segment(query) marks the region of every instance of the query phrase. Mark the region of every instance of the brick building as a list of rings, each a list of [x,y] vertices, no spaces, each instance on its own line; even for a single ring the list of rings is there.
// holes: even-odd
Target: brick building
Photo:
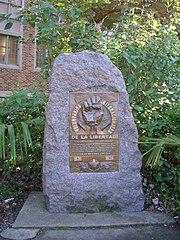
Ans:
[[[7,22],[6,21],[0,22],[0,94],[2,95],[6,93],[6,91],[10,91],[12,89],[28,88],[36,84],[33,80],[38,79],[39,75],[40,77],[39,57],[36,50],[36,42],[31,40],[29,37],[30,33],[34,35],[36,30],[27,26],[23,26],[20,21],[14,20],[14,17],[17,16],[17,7],[14,6],[14,3],[20,7],[23,7],[28,0],[0,0],[0,14],[13,14],[10,16],[13,20],[13,26],[9,29],[5,30],[4,28]],[[23,37],[26,43],[22,43],[19,37]]]

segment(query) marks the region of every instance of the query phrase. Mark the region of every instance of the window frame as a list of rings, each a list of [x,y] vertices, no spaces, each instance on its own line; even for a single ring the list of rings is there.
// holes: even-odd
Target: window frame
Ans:
[[[34,70],[39,71],[41,70],[41,66],[39,66],[37,65],[37,61],[38,47],[38,41],[36,38],[35,40],[34,55]],[[45,53],[44,56],[45,54],[44,58],[48,57],[48,50],[46,49],[44,49]]]
[[[16,4],[16,1],[8,0],[0,0],[0,2],[11,5],[14,4]],[[17,4],[17,6],[22,7],[24,6],[24,1],[26,0],[20,0],[21,2],[21,4]]]
[[[17,52],[17,65],[15,64],[8,64],[8,60],[9,56],[8,54],[9,48],[9,39],[10,35],[12,37],[18,38],[18,36],[16,36],[8,34],[1,34],[0,32],[0,35],[4,35],[6,38],[5,56],[5,63],[0,63],[0,68],[9,68],[20,69],[22,64],[21,60],[22,58],[22,43],[17,39],[18,42],[17,49],[18,47]]]
[[[18,46],[17,52],[18,50],[17,57],[17,65],[12,64],[8,64],[7,62],[8,56],[8,51],[7,46],[9,43],[7,44],[9,36],[15,37],[19,37],[23,36],[23,26],[20,22],[20,30],[16,32],[12,31],[11,29],[7,30],[0,28],[0,34],[6,36],[6,54],[5,59],[6,57],[6,63],[0,63],[0,68],[20,69],[22,68],[22,42],[18,40]],[[4,4],[8,5],[8,13],[12,12],[11,11],[11,7],[13,3],[12,4],[11,0],[0,0],[0,4]],[[26,0],[21,0],[21,4],[17,6],[21,7],[24,7],[24,1]],[[15,22],[19,22],[20,21],[14,20]]]
[[[37,24],[35,27],[35,37],[36,35],[34,42],[34,70],[37,71],[41,71],[41,67],[39,66],[37,66],[37,58],[38,44],[37,45],[38,41],[37,34],[38,29],[37,28]],[[45,49],[46,53],[45,51],[45,57],[48,57],[48,49]]]

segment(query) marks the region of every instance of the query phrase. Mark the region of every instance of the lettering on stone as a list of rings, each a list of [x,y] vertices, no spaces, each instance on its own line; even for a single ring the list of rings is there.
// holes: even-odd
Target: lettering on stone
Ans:
[[[110,92],[108,93],[70,93],[70,172],[111,172],[118,171],[118,118],[117,114],[118,100],[118,94]]]

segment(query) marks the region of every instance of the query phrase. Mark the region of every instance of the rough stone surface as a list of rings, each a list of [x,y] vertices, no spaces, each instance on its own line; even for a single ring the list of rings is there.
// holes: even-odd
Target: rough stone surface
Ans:
[[[59,212],[63,213],[70,212],[98,212],[103,209],[108,211],[112,210],[121,211],[139,211],[143,210],[144,200],[144,195],[142,190],[140,174],[141,162],[141,156],[137,145],[138,135],[131,111],[126,90],[124,81],[121,73],[112,63],[106,55],[85,51],[80,53],[66,54],[61,54],[55,59],[52,76],[49,85],[49,100],[46,109],[46,120],[44,144],[43,177],[43,187],[47,202],[47,206],[50,212]],[[119,94],[118,113],[119,137],[119,172],[97,173],[70,173],[69,166],[69,92],[115,92]]]
[[[36,236],[39,231],[39,229],[16,229],[10,228],[5,230],[1,233],[1,237],[6,238],[4,239],[20,240],[24,240],[31,239],[35,237],[36,237]]]

